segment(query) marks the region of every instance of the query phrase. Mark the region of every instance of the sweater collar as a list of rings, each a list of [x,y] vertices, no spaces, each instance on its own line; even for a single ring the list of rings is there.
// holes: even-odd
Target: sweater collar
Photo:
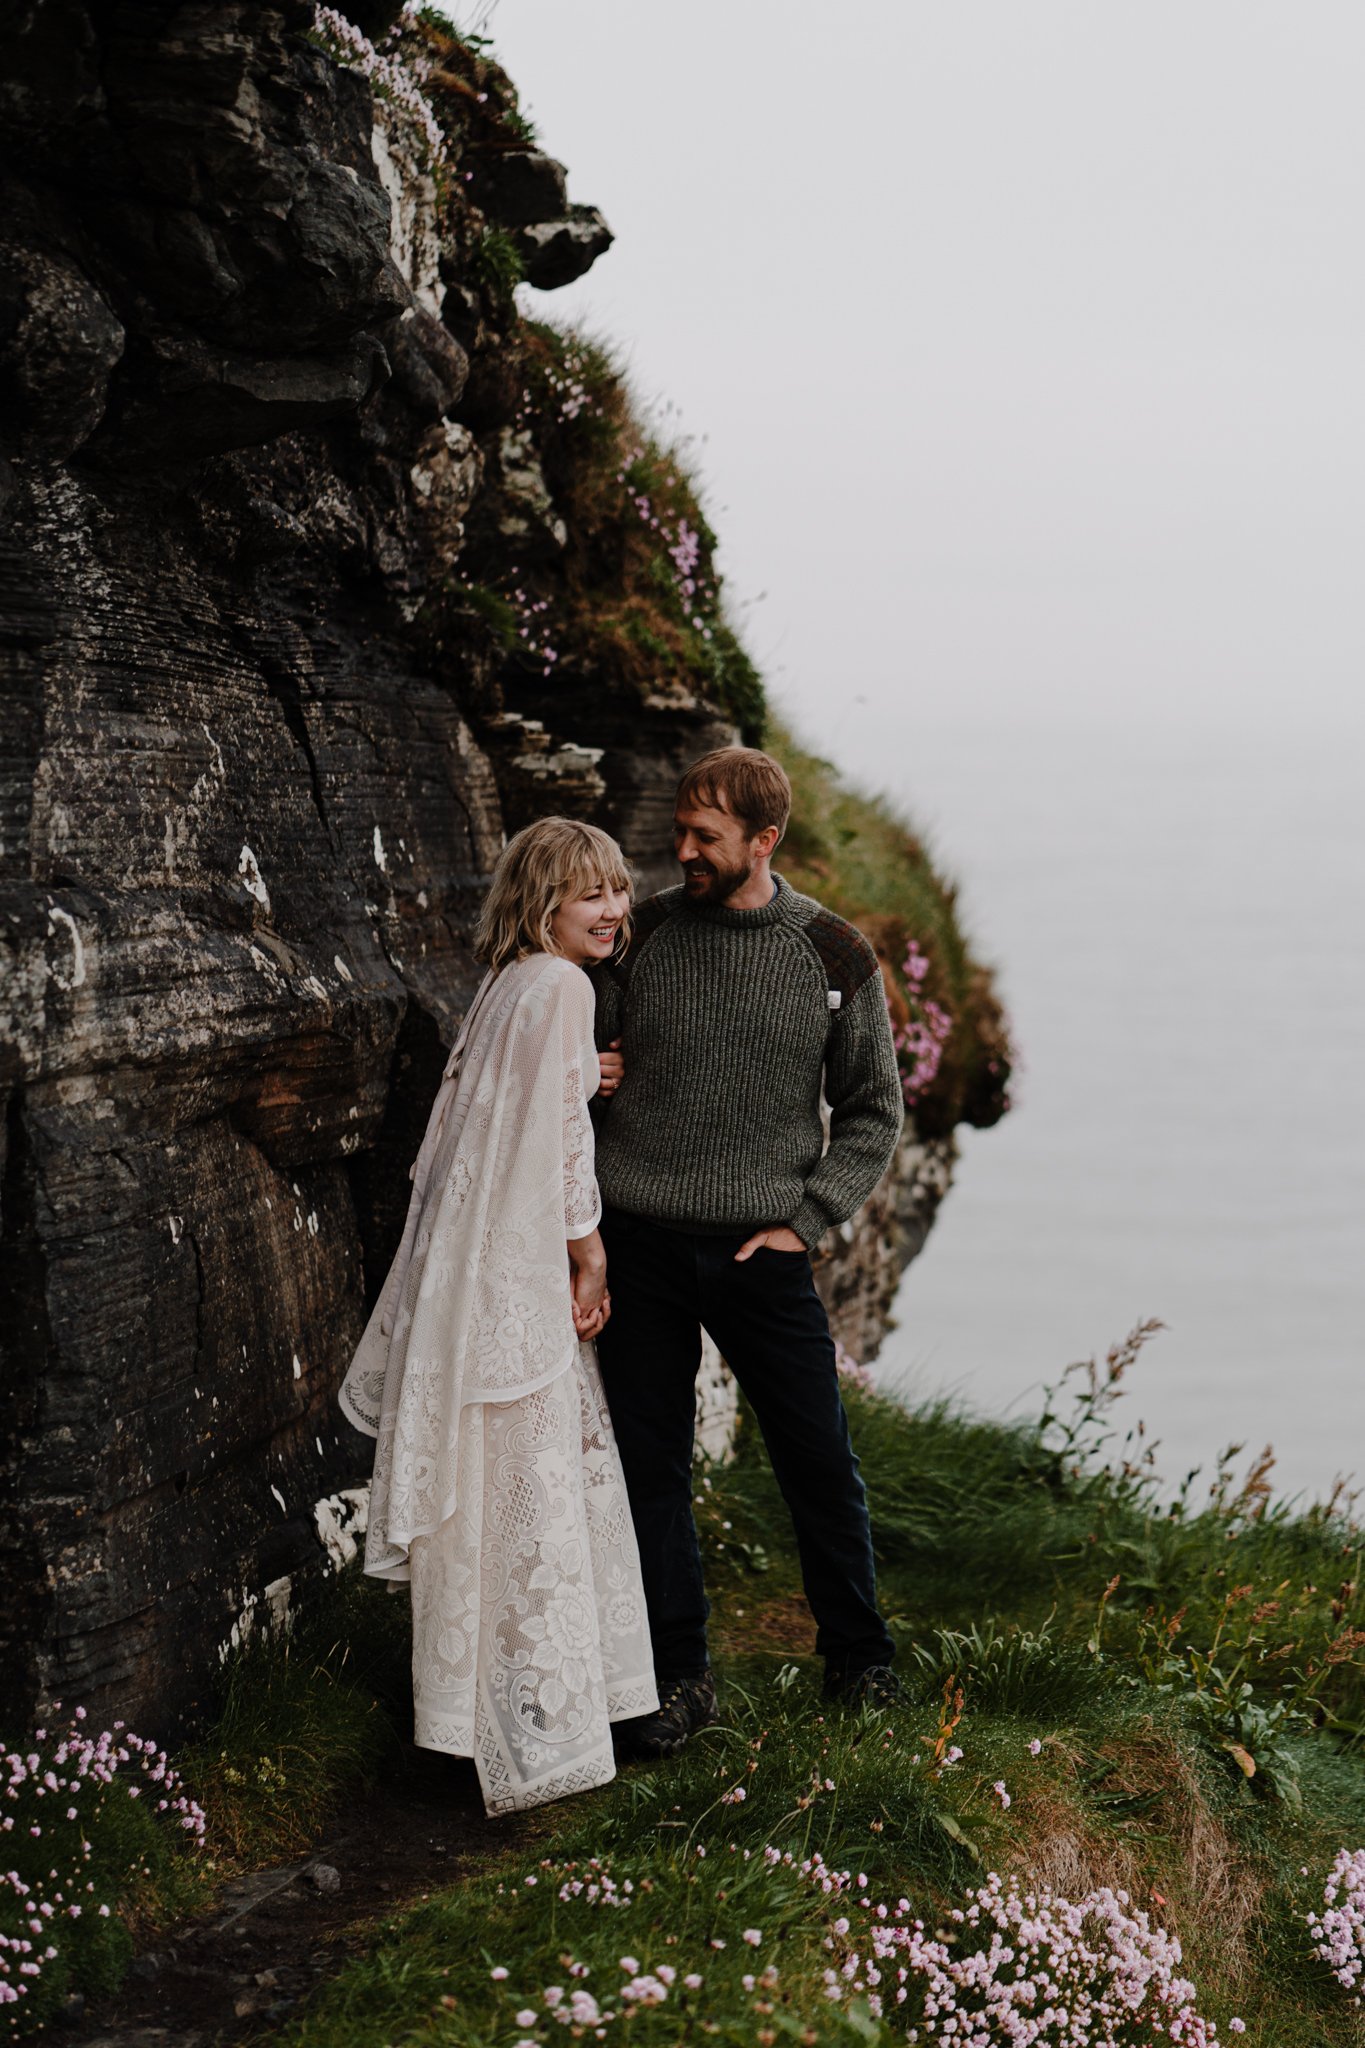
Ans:
[[[687,897],[685,889],[680,890],[681,904],[689,914],[712,923],[745,929],[755,929],[790,921],[795,907],[795,893],[781,875],[775,875],[776,893],[766,904],[750,909],[734,909],[730,905],[695,902]]]

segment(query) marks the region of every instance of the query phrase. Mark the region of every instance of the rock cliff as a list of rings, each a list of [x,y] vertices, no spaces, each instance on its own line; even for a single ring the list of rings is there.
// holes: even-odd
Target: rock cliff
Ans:
[[[663,879],[672,781],[688,757],[759,722],[762,692],[721,611],[711,537],[682,469],[634,421],[621,383],[601,354],[518,315],[517,278],[551,288],[581,274],[611,242],[600,213],[573,202],[486,51],[387,5],[354,6],[355,22],[308,4],[31,0],[9,8],[0,108],[0,632],[5,710],[0,740],[0,1092],[4,1105],[0,1314],[6,1334],[0,1655],[10,1709],[55,1693],[162,1729],[189,1710],[254,1607],[284,1608],[294,1576],[346,1547],[349,1494],[368,1452],[342,1425],[332,1397],[401,1224],[407,1172],[447,1046],[478,976],[468,943],[482,885],[506,831],[541,811],[571,808],[616,830],[648,880]],[[844,1292],[885,1296],[889,1255]]]

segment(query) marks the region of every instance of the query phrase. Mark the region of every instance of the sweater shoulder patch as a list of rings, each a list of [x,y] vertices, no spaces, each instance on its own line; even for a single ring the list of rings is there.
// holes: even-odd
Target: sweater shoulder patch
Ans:
[[[822,962],[829,987],[839,991],[844,1002],[850,1002],[861,988],[881,973],[873,946],[852,924],[821,906],[801,928]]]

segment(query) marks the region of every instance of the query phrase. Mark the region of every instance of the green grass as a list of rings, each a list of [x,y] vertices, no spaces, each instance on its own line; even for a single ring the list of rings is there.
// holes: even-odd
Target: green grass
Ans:
[[[253,1637],[227,1668],[219,1712],[207,1734],[177,1760],[189,1789],[209,1816],[211,1846],[219,1859],[252,1868],[297,1853],[315,1839],[347,1789],[370,1778],[401,1751],[398,1730],[409,1708],[407,1613],[402,1604],[355,1571],[329,1584],[290,1637]]]
[[[732,719],[747,742],[761,743],[767,714],[762,679],[726,615],[712,531],[685,438],[676,438],[636,400],[618,351],[597,337],[536,320],[516,322],[520,390],[516,424],[529,435],[567,539],[562,550],[516,566],[510,577],[557,651],[549,704],[539,704],[543,667],[509,647],[503,680],[520,706],[528,690],[538,712],[551,709],[559,726],[586,713],[596,734],[604,714],[603,698],[668,699],[690,707],[701,696]],[[464,565],[494,588],[509,574],[505,546],[473,530]],[[471,277],[491,290],[502,290],[501,243],[490,230],[477,249]]]
[[[1147,1473],[1097,1458],[1133,1344],[1045,1424],[1004,1426],[850,1390],[849,1408],[873,1506],[883,1598],[901,1639],[905,1702],[886,1722],[822,1707],[783,1511],[753,1428],[743,1428],[736,1460],[698,1476],[724,1718],[666,1765],[627,1768],[608,1789],[508,1822],[505,1852],[454,1890],[397,1913],[284,2038],[336,2048],[414,2040],[478,2045],[562,2038],[543,2004],[545,1987],[584,1987],[619,2014],[622,1956],[678,1972],[666,2002],[605,2024],[655,2042],[873,2041],[900,2037],[855,1997],[832,2007],[823,1984],[839,1909],[795,1867],[812,1856],[866,1878],[872,1899],[905,1899],[931,1924],[991,1869],[1076,1895],[1113,1883],[1180,1935],[1202,2012],[1279,2048],[1342,2048],[1365,2041],[1360,2014],[1313,1956],[1304,1923],[1336,1848],[1365,1839],[1365,1761],[1347,1726],[1361,1712],[1360,1592],[1341,1593],[1360,1540],[1340,1512],[1289,1515],[1260,1492],[1228,1488],[1206,1509],[1157,1502]],[[1284,1708],[1278,1768],[1249,1777],[1226,1746],[1227,1701],[1209,1671],[1238,1665],[1261,1708]],[[1155,1630],[1185,1676],[1152,1659]],[[1175,1598],[1183,1611],[1173,1634],[1157,1602]]]
[[[470,271],[472,279],[509,303],[513,290],[525,274],[522,258],[511,236],[501,228],[485,228],[472,253]]]
[[[1292,1514],[1261,1483],[1219,1482],[1205,1506],[1163,1499],[1112,1423],[1142,1332],[1027,1424],[999,1425],[936,1405],[916,1411],[851,1386],[846,1399],[873,1509],[883,1602],[901,1645],[904,1702],[884,1720],[822,1706],[785,1514],[754,1428],[743,1418],[736,1458],[698,1473],[697,1512],[706,1557],[724,1716],[667,1764],[626,1768],[609,1788],[511,1820],[455,1888],[396,1911],[304,2009],[283,2039],[338,2048],[431,2041],[475,2047],[577,2038],[547,2018],[544,1991],[585,1989],[620,2016],[623,1956],[677,1972],[665,2003],[602,2024],[656,2042],[867,2042],[901,2037],[857,1995],[829,2003],[823,1973],[850,1951],[835,1918],[861,1916],[856,1900],[831,1900],[799,1867],[812,1857],[866,1880],[867,1895],[936,1922],[991,1870],[1078,1897],[1111,1884],[1179,1935],[1202,2012],[1279,2048],[1362,2048],[1363,2019],[1315,1956],[1304,1924],[1336,1849],[1365,1841],[1360,1535],[1339,1506]],[[406,1605],[349,1572],[301,1623],[291,1641],[250,1643],[229,1670],[218,1723],[178,1765],[209,1812],[209,1854],[220,1871],[298,1853],[355,1783],[401,1769],[408,1711]],[[101,1868],[124,1871],[124,1909],[142,1931],[201,1898],[205,1878],[162,1850],[147,1817],[122,1804],[108,1819],[138,1839],[99,1838]],[[61,1977],[95,1989],[116,1979],[129,1947],[115,1923]]]

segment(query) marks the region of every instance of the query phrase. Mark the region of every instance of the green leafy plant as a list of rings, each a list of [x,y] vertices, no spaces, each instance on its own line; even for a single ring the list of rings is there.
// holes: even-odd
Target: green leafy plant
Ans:
[[[485,226],[470,256],[470,273],[474,282],[489,289],[505,301],[510,301],[514,288],[524,277],[524,264],[516,243],[504,229]]]

